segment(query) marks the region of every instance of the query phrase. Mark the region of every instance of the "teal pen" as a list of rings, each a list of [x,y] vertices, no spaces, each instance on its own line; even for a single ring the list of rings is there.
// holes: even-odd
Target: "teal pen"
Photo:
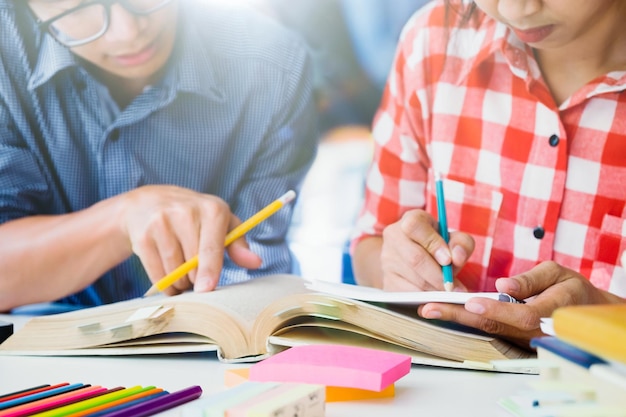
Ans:
[[[449,234],[447,222],[447,218],[442,179],[440,173],[435,173],[435,179],[436,195],[438,216],[439,232],[447,244],[449,242]],[[452,263],[442,266],[444,290],[451,291],[454,285],[453,279]]]

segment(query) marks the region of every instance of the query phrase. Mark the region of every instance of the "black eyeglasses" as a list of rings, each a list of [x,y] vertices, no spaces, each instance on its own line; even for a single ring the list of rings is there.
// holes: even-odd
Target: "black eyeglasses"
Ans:
[[[132,14],[139,15],[147,15],[161,9],[173,0],[95,0],[86,2],[78,6],[67,10],[47,20],[39,22],[41,30],[49,32],[57,41],[68,47],[80,46],[93,41],[100,37],[108,30],[110,21],[110,7],[115,3],[119,3]]]

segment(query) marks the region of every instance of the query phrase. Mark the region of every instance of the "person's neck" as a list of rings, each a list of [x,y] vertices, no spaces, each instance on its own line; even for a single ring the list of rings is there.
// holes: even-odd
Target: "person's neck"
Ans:
[[[121,77],[101,70],[101,69],[86,63],[86,67],[91,74],[103,84],[107,87],[112,98],[117,104],[121,110],[125,109],[135,98],[143,92],[146,87],[153,84],[161,76],[162,70],[148,78],[140,78],[134,79]]]
[[[599,22],[581,38],[561,48],[551,49],[535,50],[535,55],[539,63],[543,76],[551,91],[555,101],[559,105],[592,80],[613,71],[626,70],[626,31],[623,23],[626,19],[621,20],[613,19],[612,24],[608,26],[605,21]],[[622,11],[620,16],[626,17],[626,13]]]
[[[114,101],[116,102],[120,109],[126,108],[134,99],[136,97],[142,93],[147,86],[151,84],[150,80],[141,80],[127,79],[116,77],[112,77],[115,79],[106,80],[106,77],[103,81],[108,88],[110,94]]]

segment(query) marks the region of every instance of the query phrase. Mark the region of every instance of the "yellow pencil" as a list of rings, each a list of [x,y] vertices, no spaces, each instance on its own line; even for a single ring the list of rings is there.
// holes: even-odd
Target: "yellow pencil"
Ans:
[[[233,242],[242,236],[257,225],[269,217],[285,205],[292,201],[296,195],[294,191],[291,190],[265,207],[235,228],[226,235],[224,246],[227,247]],[[152,285],[150,289],[144,294],[144,297],[154,295],[167,288],[186,275],[190,271],[198,266],[198,257],[197,255],[178,267],[156,283]]]

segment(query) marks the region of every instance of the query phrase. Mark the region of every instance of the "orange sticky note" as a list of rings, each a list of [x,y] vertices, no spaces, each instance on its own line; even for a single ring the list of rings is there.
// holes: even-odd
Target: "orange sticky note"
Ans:
[[[359,347],[339,345],[309,345],[292,347],[251,366],[250,371],[250,381],[296,382],[355,388],[377,391],[381,391],[409,372],[411,365],[411,360],[410,356],[379,350]]]
[[[326,402],[334,402],[351,401],[381,398],[389,398],[395,396],[395,385],[391,384],[381,391],[375,391],[356,388],[329,386],[325,386]],[[224,377],[225,386],[230,388],[243,383],[249,381],[250,368],[237,368],[226,370]]]
[[[249,367],[239,368],[229,369],[225,371],[224,378],[224,382],[225,386],[230,388],[245,382],[249,381]]]

